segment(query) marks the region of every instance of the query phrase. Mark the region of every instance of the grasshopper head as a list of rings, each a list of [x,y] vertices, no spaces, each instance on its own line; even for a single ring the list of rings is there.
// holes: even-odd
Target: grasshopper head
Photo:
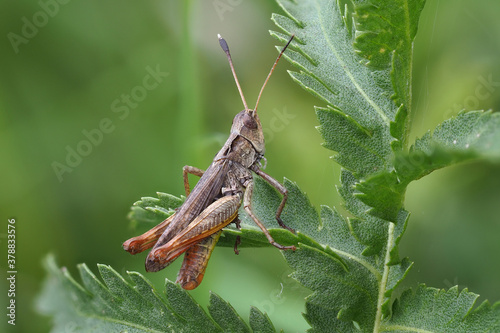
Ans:
[[[232,72],[245,109],[236,115],[233,121],[231,132],[232,134],[236,134],[245,138],[252,144],[258,154],[263,155],[265,151],[263,130],[257,113],[257,108],[263,91],[280,58],[295,36],[293,34],[280,53],[264,82],[259,93],[255,107],[253,110],[249,109],[245,99],[236,75],[227,43],[220,35],[218,35],[220,46],[226,54],[229,62],[230,67]]]
[[[264,136],[260,120],[257,114],[254,110],[247,109],[240,112],[235,116],[230,132],[241,136],[248,140],[259,154],[264,155],[265,151],[265,145]]]

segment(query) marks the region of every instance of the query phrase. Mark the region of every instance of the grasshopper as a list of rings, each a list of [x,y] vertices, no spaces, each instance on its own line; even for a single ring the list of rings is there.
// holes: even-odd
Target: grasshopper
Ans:
[[[252,172],[260,176],[279,191],[283,197],[275,216],[279,225],[293,232],[293,230],[284,224],[280,216],[287,200],[287,189],[276,180],[261,170],[261,161],[264,157],[265,149],[263,130],[257,112],[258,104],[263,91],[280,58],[293,39],[293,35],[279,54],[261,89],[254,109],[249,109],[236,75],[227,42],[218,34],[220,45],[226,55],[245,109],[238,113],[233,120],[229,137],[206,171],[190,166],[183,167],[183,175],[186,199],[173,215],[142,235],[129,239],[123,243],[123,248],[133,255],[153,247],[146,259],[145,268],[147,272],[156,272],[166,267],[184,252],[184,260],[176,281],[185,289],[191,290],[197,287],[202,281],[209,258],[222,232],[223,228],[232,222],[238,223],[238,210],[242,203],[246,212],[263,232],[271,244],[282,250],[296,250],[295,246],[284,246],[276,242],[262,223],[252,211],[251,200],[253,189],[253,177]],[[191,174],[201,177],[191,192],[187,174]],[[238,236],[234,252],[237,253]]]

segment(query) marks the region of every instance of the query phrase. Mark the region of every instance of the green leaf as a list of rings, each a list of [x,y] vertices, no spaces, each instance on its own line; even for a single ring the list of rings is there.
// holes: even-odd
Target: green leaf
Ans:
[[[377,189],[373,191],[370,184],[356,186],[360,199],[371,207],[370,212],[375,216],[394,222],[403,203],[404,188],[398,188],[393,165],[394,156],[404,148],[408,134],[408,114],[411,107],[411,79],[413,42],[417,29],[419,17],[425,1],[421,0],[366,1],[356,0],[345,6],[338,2],[325,0],[296,2],[284,0],[279,2],[288,16],[273,15],[276,25],[289,34],[296,33],[298,42],[293,44],[294,51],[290,50],[284,55],[301,70],[290,74],[294,80],[327,103],[327,107],[315,107],[320,124],[319,130],[325,141],[324,146],[339,153],[333,158],[342,166],[352,172],[361,184],[370,178],[378,178]],[[283,40],[282,34],[271,32],[275,36]]]
[[[225,332],[240,332],[245,333],[250,331],[248,327],[239,316],[234,309],[229,303],[225,301],[216,294],[211,292],[210,297],[210,303],[208,307],[210,314]]]
[[[412,81],[413,43],[417,30],[420,15],[426,0],[417,0],[411,1],[405,0],[377,1],[353,0],[355,9],[356,37],[354,45],[359,55],[365,59],[365,65],[375,69],[385,70],[390,69],[392,87],[395,94],[391,97],[399,108],[396,122],[391,124],[391,134],[396,138],[403,141],[404,146],[408,132],[407,116],[412,106]]]
[[[149,228],[160,223],[174,213],[174,210],[184,202],[185,198],[183,197],[176,197],[172,195],[160,192],[157,192],[157,198],[149,197],[143,197],[138,201],[134,203],[128,216],[128,218],[134,223],[132,224],[143,225]]]
[[[250,310],[250,323],[251,327],[254,332],[269,333],[275,332],[275,329],[267,314],[264,314],[259,310],[256,307],[252,306]]]
[[[277,26],[289,34],[294,33],[298,41],[292,44],[295,50],[286,51],[285,55],[301,72],[289,72],[293,79],[306,89],[326,102],[329,107],[323,108],[316,108],[321,125],[319,129],[325,140],[325,146],[339,153],[335,158],[341,165],[351,171],[359,178],[375,172],[389,168],[392,159],[390,125],[395,120],[398,108],[390,98],[395,93],[391,90],[390,69],[387,65],[384,70],[374,70],[364,65],[362,59],[352,48],[357,36],[349,27],[348,11],[338,7],[338,3],[326,0],[312,1],[277,1],[289,17],[274,14],[273,19]],[[284,39],[281,34],[272,32],[276,37]]]
[[[396,159],[395,166],[401,183],[405,185],[437,169],[461,162],[477,159],[496,161],[500,160],[500,113],[475,111],[462,113],[455,117],[444,122],[435,129],[432,134],[429,132],[421,138],[417,140],[408,153],[399,153]]]
[[[478,308],[472,309],[479,295],[468,292],[466,288],[459,293],[457,286],[447,290],[440,290],[433,288],[429,288],[424,285],[421,285],[414,291],[408,289],[394,305],[393,314],[390,322],[384,322],[381,326],[381,330],[395,332],[454,332],[458,333],[462,332],[466,333],[481,332],[500,332],[500,301],[492,306],[485,300]]]
[[[325,147],[338,152],[334,159],[347,170],[342,172],[340,193],[352,218],[344,218],[336,211],[324,207],[321,212],[321,221],[314,230],[311,215],[295,215],[297,221],[284,221],[297,230],[301,245],[299,251],[283,253],[295,271],[292,276],[315,292],[308,298],[306,318],[312,327],[312,332],[351,331],[376,332],[381,331],[381,323],[390,322],[393,293],[411,268],[411,262],[407,259],[399,260],[398,244],[405,230],[408,214],[403,208],[404,194],[410,179],[420,172],[423,174],[444,162],[448,165],[456,161],[473,158],[468,151],[448,153],[449,157],[435,155],[404,173],[398,167],[398,160],[404,161],[408,134],[408,114],[411,109],[411,82],[413,43],[424,1],[418,0],[370,1],[354,0],[346,5],[332,1],[295,1],[279,0],[280,4],[288,16],[272,15],[276,25],[288,34],[294,33],[298,39],[284,56],[300,70],[289,74],[298,84],[327,103],[327,107],[315,107],[320,124],[319,130],[325,141]],[[477,137],[487,136],[478,146],[484,147],[488,154],[496,154],[493,141],[499,131],[493,119],[484,119],[476,127],[461,121],[444,125],[445,131],[436,131],[437,140],[423,139],[416,144],[421,151],[433,151],[434,147],[455,145],[463,141],[463,147],[470,149],[472,144],[471,135],[481,132]],[[457,139],[457,135],[440,134],[466,128],[465,140]],[[290,194],[289,205],[293,207],[307,207],[301,199],[294,203]],[[281,33],[271,32],[277,39],[286,40]],[[413,148],[408,155],[416,154],[417,149]],[[452,309],[453,304],[442,305]]]
[[[41,293],[37,300],[37,310],[43,314],[52,316],[54,320],[53,332],[79,331],[84,332],[246,332],[260,332],[260,328],[267,332],[275,332],[269,319],[253,308],[250,323],[255,329],[251,330],[230,305],[215,294],[211,295],[209,309],[211,316],[207,315],[200,305],[196,303],[187,292],[172,282],[166,280],[166,300],[161,297],[149,281],[137,272],[127,272],[130,283],[108,265],[98,265],[103,283],[83,264],[78,266],[83,284],[77,283],[65,268],[59,270],[53,256],[48,256],[44,264],[48,274]]]
[[[403,232],[408,214],[402,211],[397,224],[390,223],[367,214],[364,205],[352,193],[354,178],[349,172],[345,171],[342,177],[343,186],[339,191],[346,201],[346,206],[356,216],[349,219],[342,217],[338,212],[327,207],[322,207],[320,215],[312,213],[306,197],[295,184],[285,180],[289,193],[290,207],[309,207],[301,211],[308,213],[289,214],[284,222],[296,230],[301,243],[300,249],[294,252],[287,251],[283,253],[290,265],[294,270],[293,277],[314,292],[307,300],[307,307],[316,309],[313,313],[307,312],[306,318],[313,328],[319,331],[329,331],[321,325],[325,317],[331,317],[328,323],[335,323],[334,327],[341,327],[346,330],[345,321],[352,329],[354,321],[359,327],[369,331],[373,326],[376,318],[389,315],[390,300],[394,289],[409,271],[411,264],[406,260],[399,262],[396,247]],[[321,313],[319,309],[326,309]]]
[[[153,286],[137,273],[128,273],[136,286],[127,283],[119,277],[117,273],[107,266],[100,266],[100,272],[106,272],[103,278],[106,284],[102,284],[84,264],[79,266],[83,286],[76,282],[65,268],[61,269],[58,268],[53,257],[49,256],[45,262],[45,268],[49,274],[37,303],[38,310],[43,314],[54,316],[54,326],[52,332],[66,332],[70,326],[73,331],[98,332],[114,332],[118,331],[139,332],[173,332],[172,327],[180,326],[181,321],[172,311],[168,309],[164,301],[159,298]]]
[[[356,185],[356,189],[361,192],[357,195],[362,201],[372,207],[370,213],[384,219],[391,220],[401,208],[406,188],[410,182],[419,179],[435,170],[462,162],[476,160],[483,160],[496,161],[500,160],[500,113],[473,111],[463,113],[442,123],[433,132],[429,132],[415,142],[408,152],[397,152],[394,163],[395,172],[377,174],[362,181]]]

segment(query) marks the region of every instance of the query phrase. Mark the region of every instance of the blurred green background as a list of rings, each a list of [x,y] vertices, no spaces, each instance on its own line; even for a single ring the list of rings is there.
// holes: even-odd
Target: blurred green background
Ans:
[[[223,34],[229,44],[237,72],[249,105],[253,105],[259,90],[277,54],[269,29],[276,30],[270,18],[272,12],[283,13],[273,1],[69,1],[54,8],[54,1],[23,1],[3,1],[0,5],[1,20],[0,135],[1,213],[2,277],[5,273],[7,218],[17,219],[17,323],[14,332],[47,332],[50,328],[50,319],[35,314],[33,300],[45,276],[40,260],[51,251],[60,263],[76,275],[75,264],[83,262],[96,271],[96,263],[109,264],[118,271],[136,270],[144,274],[143,255],[133,257],[122,251],[121,242],[136,234],[126,218],[130,205],[142,196],[154,196],[156,191],[182,195],[182,168],[185,164],[206,168],[227,136],[233,116],[243,108],[223,52],[218,48],[217,33]],[[500,248],[500,166],[488,163],[472,163],[439,171],[410,186],[407,196],[407,208],[412,214],[400,253],[417,262],[406,283],[424,282],[443,289],[457,284],[493,301],[499,300]],[[500,26],[498,1],[429,0],[423,12],[415,47],[413,139],[462,109],[500,109]],[[340,204],[336,190],[340,168],[328,158],[333,153],[321,147],[313,106],[322,104],[292,82],[285,70],[292,68],[285,60],[278,67],[264,93],[259,108],[266,135],[267,172],[280,180],[286,177],[298,183],[316,206]],[[302,332],[308,327],[300,315],[308,292],[287,277],[290,272],[277,249],[242,249],[240,256],[234,256],[232,249],[216,248],[202,285],[191,294],[205,307],[210,289],[229,301],[244,318],[248,318],[250,304],[268,313],[276,327],[289,332]],[[146,275],[162,291],[164,278],[175,279],[180,261],[159,273]],[[68,150],[79,150],[87,156],[69,158],[71,166],[57,175],[53,165],[67,165]],[[0,279],[2,307],[6,306],[5,278]],[[94,144],[85,146],[86,133],[94,133]],[[162,72],[156,82],[147,77],[152,70]],[[26,21],[40,25],[30,30]],[[3,318],[0,330],[8,326]],[[101,126],[102,138],[95,132]]]

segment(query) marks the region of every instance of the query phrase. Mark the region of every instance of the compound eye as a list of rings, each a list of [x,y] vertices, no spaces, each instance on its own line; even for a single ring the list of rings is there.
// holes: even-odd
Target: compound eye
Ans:
[[[251,129],[255,129],[258,127],[257,124],[256,120],[249,114],[247,113],[245,113],[243,117],[243,123],[245,127]]]

